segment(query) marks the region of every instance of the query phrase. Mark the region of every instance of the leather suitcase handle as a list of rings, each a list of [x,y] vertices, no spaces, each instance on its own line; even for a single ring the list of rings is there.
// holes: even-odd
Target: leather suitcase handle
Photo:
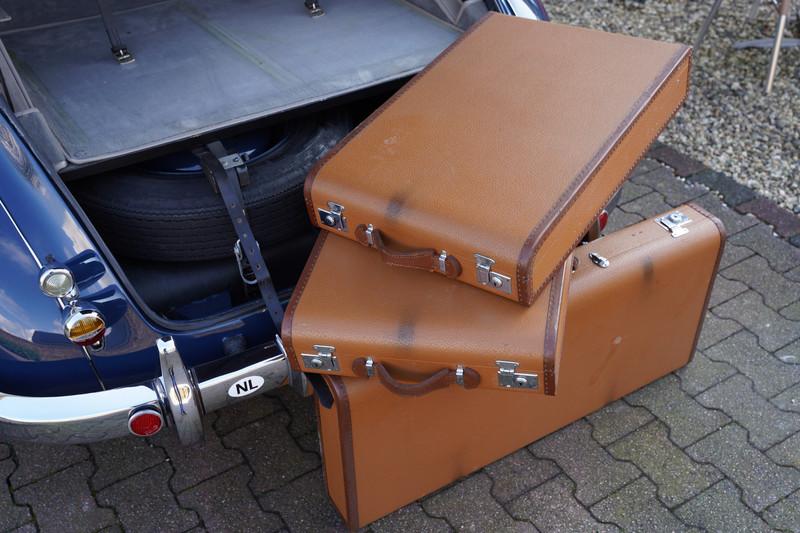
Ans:
[[[404,383],[396,380],[382,363],[374,362],[373,367],[379,380],[387,389],[396,394],[404,396],[420,396],[456,383],[457,375],[456,370],[445,368],[439,370],[417,383]],[[463,385],[465,389],[474,389],[480,384],[480,374],[471,368],[463,368]],[[360,377],[369,377],[367,370],[367,358],[358,358],[353,361],[353,372]]]
[[[441,273],[450,278],[456,278],[463,272],[459,262],[453,255],[447,255],[443,258],[432,248],[413,249],[402,251],[391,248],[385,244],[380,230],[360,223],[355,230],[356,239],[363,245],[377,249],[381,254],[384,263],[388,265],[437,272]]]

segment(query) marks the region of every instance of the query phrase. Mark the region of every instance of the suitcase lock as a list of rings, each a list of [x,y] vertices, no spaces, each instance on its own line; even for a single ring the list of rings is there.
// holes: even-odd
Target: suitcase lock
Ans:
[[[520,363],[510,361],[496,361],[496,365],[499,367],[498,374],[498,385],[505,388],[517,388],[538,389],[538,374],[532,373],[521,373],[515,372]]]
[[[328,210],[320,208],[318,208],[318,213],[321,221],[325,226],[337,229],[337,230],[346,232],[348,230],[347,225],[347,220],[343,213],[345,209],[344,206],[331,201],[327,201]]]
[[[668,230],[675,239],[689,232],[685,225],[691,222],[690,218],[679,211],[675,211],[665,216],[654,219],[656,222]]]
[[[480,284],[490,286],[499,291],[509,294],[512,292],[511,278],[510,277],[491,270],[496,261],[486,256],[476,253],[474,256],[476,260],[476,268],[477,280]]]
[[[338,361],[335,355],[335,347],[322,345],[314,345],[313,349],[318,353],[312,354],[301,353],[304,365],[308,368],[316,370],[335,371],[339,371],[339,366]]]

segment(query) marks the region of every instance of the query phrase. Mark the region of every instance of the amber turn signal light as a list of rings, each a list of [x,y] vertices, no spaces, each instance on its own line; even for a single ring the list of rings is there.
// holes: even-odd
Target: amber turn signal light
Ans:
[[[102,316],[97,310],[81,308],[77,306],[73,306],[69,310],[64,323],[64,332],[66,337],[74,343],[82,346],[93,345],[103,338],[106,328],[106,323]]]

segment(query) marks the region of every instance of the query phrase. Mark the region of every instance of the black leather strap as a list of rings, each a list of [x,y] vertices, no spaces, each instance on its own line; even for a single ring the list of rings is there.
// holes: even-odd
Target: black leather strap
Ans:
[[[246,215],[241,188],[241,182],[248,183],[247,167],[243,163],[225,168],[221,160],[230,158],[221,142],[215,141],[195,153],[199,158],[207,176],[215,185],[223,200],[239,240],[240,246],[251,268],[264,303],[278,332],[281,328],[284,312],[273,284],[271,276],[261,253],[258,243],[254,237]]]

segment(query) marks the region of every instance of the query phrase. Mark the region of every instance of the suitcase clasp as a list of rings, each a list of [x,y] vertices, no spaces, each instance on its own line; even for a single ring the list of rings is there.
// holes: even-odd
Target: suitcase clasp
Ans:
[[[496,365],[499,367],[498,374],[498,385],[505,388],[519,388],[538,389],[538,374],[532,373],[521,373],[515,372],[520,363],[510,361],[496,361]]]
[[[348,230],[346,217],[342,214],[346,207],[331,201],[327,201],[328,210],[320,208],[318,208],[318,212],[321,222],[326,226],[345,232]]]
[[[476,260],[476,267],[477,281],[483,285],[488,285],[499,291],[509,294],[513,291],[510,277],[491,270],[496,261],[477,252],[474,256]]]
[[[313,349],[318,353],[312,354],[301,353],[304,365],[308,368],[316,370],[335,371],[339,371],[339,366],[338,361],[335,355],[335,347],[322,345],[314,345]]]
[[[685,225],[691,222],[690,218],[679,211],[675,211],[665,216],[661,217],[655,219],[655,222],[659,224],[668,230],[675,239],[689,232]]]

